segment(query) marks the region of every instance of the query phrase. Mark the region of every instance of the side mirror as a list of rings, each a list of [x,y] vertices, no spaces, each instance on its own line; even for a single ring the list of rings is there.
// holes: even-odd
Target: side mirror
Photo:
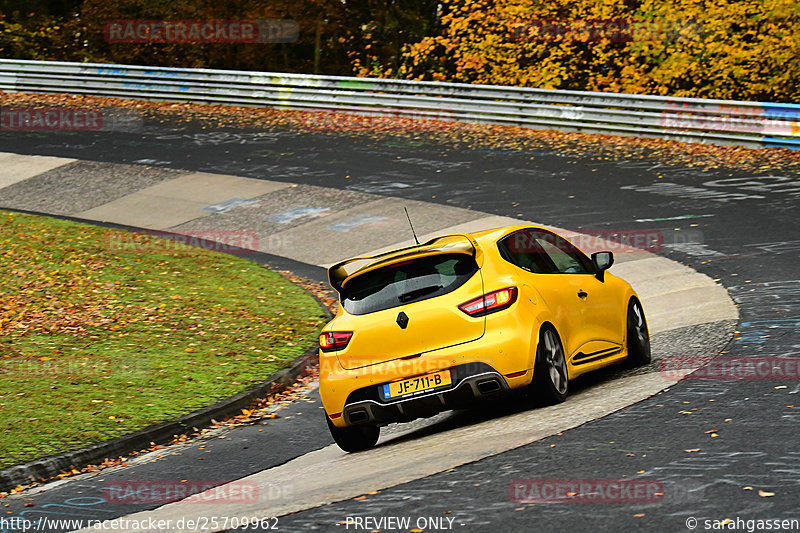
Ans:
[[[595,268],[596,276],[601,282],[604,281],[604,272],[612,266],[614,262],[613,252],[596,252],[591,255],[591,260]]]

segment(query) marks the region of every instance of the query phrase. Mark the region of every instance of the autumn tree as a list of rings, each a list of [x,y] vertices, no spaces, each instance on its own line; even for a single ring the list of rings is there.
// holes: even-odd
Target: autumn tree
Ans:
[[[792,0],[721,0],[711,3],[700,0],[445,0],[440,32],[405,48],[400,76],[410,78],[566,89],[778,101],[800,101],[800,4]]]
[[[180,0],[168,3],[157,0],[125,0],[113,4],[100,0],[84,0],[81,9],[81,17],[87,29],[91,50],[101,61],[150,65],[300,72],[332,71],[337,74],[347,67],[345,55],[330,45],[335,42],[342,16],[342,4],[336,0],[307,0],[297,1],[281,0],[255,3],[242,0],[220,3],[207,0]],[[296,42],[220,43],[109,43],[104,35],[104,26],[110,20],[263,20],[267,19],[292,19],[299,24],[299,38]]]
[[[355,74],[365,76],[391,77],[396,76],[406,58],[403,53],[406,47],[436,33],[439,27],[440,2],[436,0],[351,0],[346,2],[344,43]]]
[[[79,60],[82,56],[80,25],[77,15],[80,0],[0,0],[0,57],[24,59]]]

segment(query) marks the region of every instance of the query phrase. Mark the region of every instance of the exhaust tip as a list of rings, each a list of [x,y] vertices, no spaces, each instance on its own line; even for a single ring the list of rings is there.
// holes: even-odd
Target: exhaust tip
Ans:
[[[360,408],[362,409],[356,409],[348,413],[348,418],[350,423],[357,423],[366,422],[370,419],[366,409]]]
[[[478,391],[482,394],[489,394],[501,390],[501,386],[497,379],[491,379],[480,381],[476,384]]]

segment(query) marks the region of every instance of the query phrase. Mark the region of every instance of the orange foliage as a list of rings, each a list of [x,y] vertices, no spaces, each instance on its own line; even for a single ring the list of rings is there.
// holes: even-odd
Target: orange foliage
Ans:
[[[525,0],[445,0],[441,31],[405,48],[400,76],[405,78],[566,89],[731,99],[800,102],[800,4],[792,0],[720,0],[712,3],[699,0],[555,0],[544,2]]]

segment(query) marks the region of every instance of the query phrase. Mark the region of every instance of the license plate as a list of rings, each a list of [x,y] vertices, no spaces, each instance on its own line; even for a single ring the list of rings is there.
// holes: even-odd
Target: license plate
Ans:
[[[450,369],[438,372],[391,383],[384,384],[383,389],[385,399],[393,398],[423,392],[452,384]]]

